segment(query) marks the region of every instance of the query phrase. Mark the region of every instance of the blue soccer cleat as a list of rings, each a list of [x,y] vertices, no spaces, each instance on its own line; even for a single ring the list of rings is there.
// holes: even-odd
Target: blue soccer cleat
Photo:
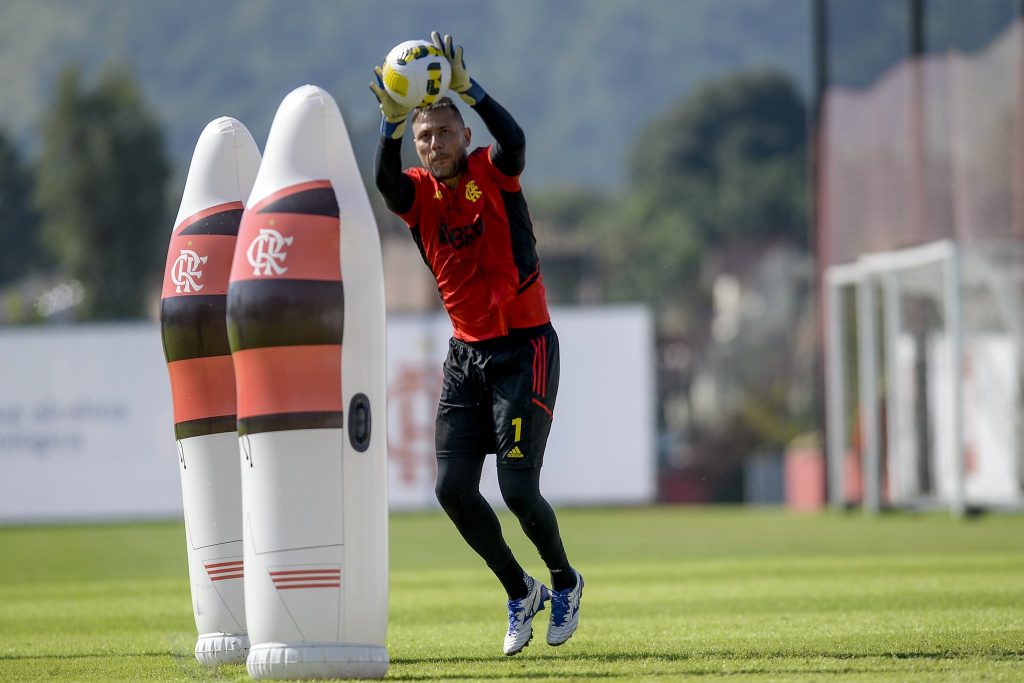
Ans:
[[[504,654],[510,656],[516,654],[529,644],[533,634],[532,622],[537,613],[544,609],[550,594],[548,588],[525,574],[524,579],[528,589],[527,597],[517,600],[508,601],[509,617],[509,627],[504,642]]]
[[[573,635],[578,626],[580,605],[584,583],[583,577],[573,569],[577,579],[575,587],[559,591],[551,591],[551,616],[547,636],[548,645],[557,646],[563,644]]]

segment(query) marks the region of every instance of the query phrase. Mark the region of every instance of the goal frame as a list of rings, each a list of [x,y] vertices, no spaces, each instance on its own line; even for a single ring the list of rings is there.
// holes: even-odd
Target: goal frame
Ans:
[[[948,502],[949,512],[956,517],[966,515],[966,448],[964,427],[962,281],[961,254],[956,244],[949,239],[904,249],[862,255],[856,261],[827,267],[823,274],[826,407],[826,426],[827,498],[832,508],[844,508],[846,438],[847,430],[846,331],[842,302],[843,290],[854,290],[857,357],[857,397],[860,416],[863,506],[864,513],[877,514],[881,509],[883,500],[881,462],[881,394],[877,382],[879,367],[876,295],[881,291],[882,351],[888,399],[885,404],[886,417],[890,425],[898,425],[901,402],[898,393],[901,389],[896,358],[901,312],[901,273],[927,267],[938,268],[942,275],[942,322],[948,343],[942,361],[951,380],[951,397],[944,416],[951,428],[953,452],[954,481]],[[897,429],[888,429],[886,446],[890,455],[898,452]],[[895,458],[890,457],[889,468],[892,473]]]

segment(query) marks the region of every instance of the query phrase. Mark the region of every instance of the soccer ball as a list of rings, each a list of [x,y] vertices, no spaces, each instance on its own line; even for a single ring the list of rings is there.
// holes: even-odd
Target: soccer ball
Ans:
[[[382,79],[385,90],[399,103],[408,107],[422,107],[430,105],[439,98],[448,88],[451,76],[451,67],[444,54],[431,43],[424,40],[411,40],[400,43],[391,50],[386,57],[382,71]]]

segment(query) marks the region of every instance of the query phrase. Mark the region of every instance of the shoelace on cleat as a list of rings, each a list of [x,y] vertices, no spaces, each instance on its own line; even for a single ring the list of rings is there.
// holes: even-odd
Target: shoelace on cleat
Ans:
[[[556,626],[563,626],[567,619],[569,611],[569,596],[572,590],[567,590],[563,592],[551,591],[552,623]]]
[[[517,632],[521,622],[519,618],[519,614],[523,614],[525,617],[525,607],[522,600],[519,600],[509,603],[509,631],[513,633]]]

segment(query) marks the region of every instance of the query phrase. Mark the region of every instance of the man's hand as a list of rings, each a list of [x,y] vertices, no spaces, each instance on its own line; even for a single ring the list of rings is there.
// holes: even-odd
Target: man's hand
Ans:
[[[452,35],[445,35],[443,41],[438,31],[433,31],[430,36],[434,46],[445,55],[451,67],[451,76],[449,89],[456,93],[467,104],[471,106],[475,105],[487,95],[479,84],[469,76],[463,57],[463,46],[454,46]]]
[[[400,104],[389,95],[383,86],[382,75],[382,67],[378,66],[374,68],[375,82],[371,82],[369,86],[379,102],[382,115],[381,130],[381,135],[393,139],[401,139],[405,130],[407,118],[412,108]]]

